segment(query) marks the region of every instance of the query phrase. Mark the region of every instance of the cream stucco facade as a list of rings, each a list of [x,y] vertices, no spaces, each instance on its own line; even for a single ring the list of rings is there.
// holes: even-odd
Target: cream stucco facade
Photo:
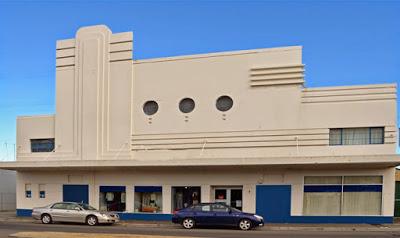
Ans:
[[[132,60],[132,32],[112,33],[105,25],[79,28],[75,39],[57,41],[56,60],[56,111],[54,115],[17,117],[17,161],[4,163],[0,167],[17,171],[17,207],[22,215],[34,207],[65,199],[65,185],[85,185],[88,189],[88,203],[101,209],[101,194],[124,188],[124,212],[126,218],[149,219],[167,219],[173,210],[176,187],[197,187],[200,192],[201,202],[210,202],[230,196],[239,196],[234,204],[246,212],[263,212],[268,222],[268,195],[275,187],[288,189],[289,209],[289,214],[271,211],[272,222],[390,222],[394,209],[395,166],[400,163],[400,159],[397,155],[396,84],[311,88],[304,86],[304,66],[302,62],[302,46],[239,51],[144,60]],[[305,216],[306,176],[329,177],[360,177],[377,176],[382,178],[381,183],[361,186],[353,189],[371,189],[380,194],[379,213],[346,215],[341,207],[339,215]],[[371,130],[369,144],[331,145],[332,128],[383,128],[382,143],[371,144]],[[139,192],[157,187],[162,205],[159,211],[151,213],[139,212],[136,207]],[[32,152],[31,139],[54,138],[54,150],[50,152]],[[215,101],[222,96],[229,96],[234,104],[228,111],[218,111]],[[184,98],[191,98],[195,104],[194,110],[189,113],[180,112],[179,103]],[[158,110],[152,116],[144,113],[143,107],[147,101],[156,101]],[[340,205],[347,202],[342,185]],[[41,198],[39,192],[45,187],[45,196]],[[242,195],[234,195],[235,188]],[[220,198],[216,191],[223,193]],[[27,196],[27,188],[32,194]]]

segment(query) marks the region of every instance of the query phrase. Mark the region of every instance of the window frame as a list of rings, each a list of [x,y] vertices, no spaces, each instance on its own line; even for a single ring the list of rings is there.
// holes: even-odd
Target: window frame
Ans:
[[[30,141],[31,153],[46,153],[53,152],[55,149],[55,138],[31,138]],[[50,141],[49,145],[53,145],[46,150],[42,150],[45,148],[43,145],[45,144],[44,141]],[[41,144],[43,146],[42,147],[40,146]],[[39,145],[39,147],[36,146]],[[48,147],[47,145],[46,148]],[[35,144],[36,143],[38,144]]]
[[[350,127],[346,128],[329,128],[329,146],[348,146],[367,145],[380,145],[385,144],[385,127]],[[368,143],[364,144],[345,144],[343,140],[343,131],[347,129],[359,129],[362,128],[368,128]],[[372,143],[372,130],[374,129],[381,129],[382,131],[382,137],[381,142],[383,143]],[[331,131],[334,130],[339,130],[340,132],[340,143],[336,144],[331,144]]]

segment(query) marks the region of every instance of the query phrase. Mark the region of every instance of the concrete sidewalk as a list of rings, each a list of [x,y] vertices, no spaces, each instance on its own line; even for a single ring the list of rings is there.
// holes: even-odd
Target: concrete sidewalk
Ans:
[[[390,224],[370,225],[372,224],[266,224],[263,228],[257,228],[262,230],[279,231],[333,231],[331,232],[339,231],[348,232],[352,231],[369,232],[378,232],[387,231],[400,232],[400,223],[396,223]],[[151,228],[149,227],[158,228],[180,228],[181,226],[177,224],[174,224],[168,221],[143,221],[132,220],[128,221],[122,221],[116,225],[119,226],[140,227]],[[35,223],[40,224],[41,222],[33,219],[30,217],[16,217],[15,212],[0,212],[0,222],[5,223],[9,222],[12,223]]]

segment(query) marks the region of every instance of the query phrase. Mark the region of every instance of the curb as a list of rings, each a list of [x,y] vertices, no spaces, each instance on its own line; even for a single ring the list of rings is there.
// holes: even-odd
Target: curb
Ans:
[[[364,223],[362,227],[352,226],[339,227],[319,226],[290,226],[268,225],[268,224],[261,228],[257,228],[256,230],[265,231],[316,231],[339,232],[396,232],[400,232],[400,226],[387,226],[383,225],[375,226],[371,225],[366,227]],[[181,228],[180,224],[166,223],[152,223],[124,222],[124,221],[117,224],[117,226],[128,227],[154,228]],[[6,219],[0,219],[0,222],[13,222],[38,224],[41,223],[31,219],[11,218]]]

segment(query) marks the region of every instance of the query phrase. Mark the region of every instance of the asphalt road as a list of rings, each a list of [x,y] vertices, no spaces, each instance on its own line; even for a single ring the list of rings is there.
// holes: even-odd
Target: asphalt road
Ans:
[[[362,238],[369,237],[400,237],[400,232],[393,232],[389,231],[381,232],[361,232],[357,231],[351,232],[337,232],[315,231],[271,231],[258,229],[250,231],[243,231],[232,229],[209,229],[201,228],[190,230],[185,230],[179,227],[162,227],[158,228],[150,227],[139,227],[118,225],[108,226],[89,227],[85,225],[75,224],[54,224],[46,225],[35,223],[0,222],[0,237],[4,238],[11,234],[24,231],[31,231],[42,232],[47,231],[70,232],[93,233],[125,234],[152,235],[186,236],[201,237],[235,238],[247,238],[270,237],[277,237],[281,238],[286,237],[306,238],[313,237],[322,237],[326,238],[335,237],[358,237]]]

